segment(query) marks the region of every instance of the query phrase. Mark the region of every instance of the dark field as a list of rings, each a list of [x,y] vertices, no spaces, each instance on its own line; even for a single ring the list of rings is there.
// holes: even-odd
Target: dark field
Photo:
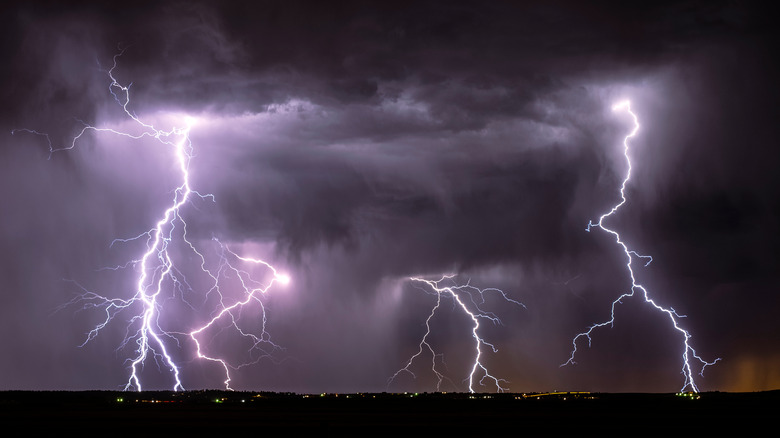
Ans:
[[[44,392],[11,391],[0,393],[0,419],[6,431],[12,424],[21,426],[27,431],[86,432],[92,434],[155,436],[163,432],[183,431],[193,433],[281,432],[349,432],[370,435],[382,435],[388,432],[508,432],[518,434],[533,432],[554,435],[583,433],[633,436],[642,435],[695,436],[706,433],[735,433],[743,437],[764,432],[778,416],[780,391],[753,393],[703,393],[699,395],[570,393],[536,394],[326,394],[309,395],[274,393],[207,391],[137,393],[102,391],[76,392]]]

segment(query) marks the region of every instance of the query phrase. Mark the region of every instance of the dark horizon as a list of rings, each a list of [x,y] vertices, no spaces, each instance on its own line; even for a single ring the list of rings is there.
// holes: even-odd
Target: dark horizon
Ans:
[[[181,373],[175,376],[163,356],[149,357],[137,365],[146,390],[171,389],[179,377],[182,388],[223,388],[226,374],[216,357],[229,363],[232,389],[301,393],[435,392],[438,379],[429,364],[436,362],[442,392],[467,392],[472,371],[475,392],[495,392],[498,386],[476,366],[469,312],[480,312],[481,364],[511,394],[560,388],[605,393],[675,393],[683,387],[681,335],[670,326],[669,317],[633,296],[616,305],[614,323],[578,340],[576,364],[567,365],[575,336],[609,319],[611,302],[632,289],[623,258],[607,232],[585,229],[620,200],[620,185],[627,170],[621,143],[632,128],[631,119],[610,109],[615,102],[628,98],[642,126],[631,142],[632,177],[626,188],[627,203],[608,221],[634,251],[654,258],[649,266],[634,260],[636,279],[663,308],[674,309],[698,356],[715,365],[692,370],[700,391],[749,392],[780,389],[780,300],[778,295],[780,215],[776,110],[778,66],[768,9],[728,2],[497,2],[435,1],[379,3],[286,1],[140,2],[129,8],[82,0],[65,6],[55,2],[13,2],[3,5],[0,79],[0,184],[5,202],[0,220],[0,276],[2,283],[0,390],[134,389],[130,372],[136,341],[138,307],[120,312],[91,339],[90,331],[106,319],[106,300],[80,294],[95,292],[107,300],[130,299],[139,277],[144,240],[124,241],[154,228],[182,182],[170,144],[89,130],[69,149],[85,125],[139,134],[144,130],[131,116],[165,130],[188,128],[171,136],[193,142],[188,171],[193,195],[170,230],[172,270],[165,274],[165,257],[150,256],[150,279],[165,278],[154,323]],[[441,284],[481,288],[462,292],[463,305],[444,292],[427,338],[439,357],[419,345],[438,297],[430,283],[447,275],[456,277]],[[222,320],[196,332],[230,303],[247,297],[245,272],[259,298],[234,315],[236,327]],[[129,89],[128,113],[122,112],[122,94],[107,74],[115,59],[114,78]],[[219,291],[209,275],[219,272]]]
[[[379,394],[355,397],[343,396],[303,396],[225,392],[213,390],[197,394],[176,393],[130,394],[125,392],[55,393],[50,392],[15,394],[0,391],[0,420],[9,425],[38,423],[35,428],[86,433],[116,430],[118,424],[128,424],[158,434],[164,431],[225,433],[245,431],[249,427],[269,431],[356,432],[390,431],[419,432],[482,432],[514,428],[551,434],[598,432],[599,436],[624,434],[628,427],[641,423],[643,433],[662,434],[686,424],[697,433],[719,432],[725,427],[734,427],[747,434],[758,433],[768,427],[773,419],[778,393],[729,394],[724,392],[686,395],[599,394],[565,395],[550,397],[519,397],[510,394],[406,395]]]

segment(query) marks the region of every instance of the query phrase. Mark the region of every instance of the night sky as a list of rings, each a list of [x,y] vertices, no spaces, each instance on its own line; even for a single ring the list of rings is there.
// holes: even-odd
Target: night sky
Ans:
[[[696,351],[706,360],[722,359],[696,379],[700,390],[747,391],[780,389],[780,197],[777,48],[771,42],[769,11],[739,2],[542,2],[308,2],[288,1],[91,3],[27,2],[3,6],[0,22],[0,200],[0,389],[117,389],[126,385],[132,346],[120,348],[133,313],[121,313],[84,347],[87,332],[106,317],[103,308],[67,304],[86,289],[111,298],[130,298],[139,272],[133,263],[144,242],[111,242],[145,233],[160,219],[180,181],[170,150],[160,143],[90,131],[70,150],[50,153],[45,137],[14,129],[45,131],[56,148],[67,146],[85,125],[138,131],[110,93],[107,71],[117,53],[116,80],[131,87],[130,112],[167,130],[192,118],[191,186],[215,199],[196,199],[182,209],[189,238],[207,259],[215,254],[215,237],[239,254],[266,260],[293,280],[264,294],[268,333],[283,350],[232,373],[234,389],[307,392],[435,391],[430,354],[388,386],[388,380],[416,351],[437,296],[407,279],[455,274],[454,282],[501,289],[525,308],[489,296],[482,308],[500,317],[501,326],[482,319],[481,333],[499,352],[484,348],[483,363],[514,392],[560,390],[674,392],[682,387],[682,339],[665,316],[635,298],[616,306],[615,326],[594,331],[591,348],[581,341],[574,366],[559,367],[569,358],[574,335],[609,318],[611,302],[631,288],[619,247],[604,231],[585,232],[587,225],[620,201],[619,187],[627,169],[621,143],[633,126],[628,116],[610,110],[614,102],[629,98],[642,126],[630,147],[634,173],[626,191],[628,202],[609,222],[632,248],[655,259],[647,268],[635,263],[637,278],[660,304],[676,309]],[[445,391],[465,391],[474,346],[470,323],[451,298],[443,297],[429,339],[442,355]],[[181,332],[206,315],[208,283],[192,272],[202,262],[178,247],[177,264],[188,279],[187,294],[168,284],[163,327]],[[195,360],[192,342],[172,335],[185,389],[221,388],[224,377],[218,364]],[[208,347],[237,365],[247,359],[246,346],[226,332]],[[151,358],[144,367],[145,389],[171,388],[171,376]],[[257,310],[241,315],[250,326]]]

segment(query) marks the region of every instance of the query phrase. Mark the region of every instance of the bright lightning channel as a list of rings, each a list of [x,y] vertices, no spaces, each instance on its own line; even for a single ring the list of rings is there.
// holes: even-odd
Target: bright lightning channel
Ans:
[[[600,217],[597,223],[590,221],[586,229],[589,233],[595,226],[614,236],[616,242],[622,249],[626,258],[626,267],[631,280],[631,291],[619,296],[611,305],[611,316],[609,320],[592,325],[585,331],[576,335],[572,341],[573,349],[569,358],[562,366],[576,363],[574,359],[577,351],[577,341],[581,338],[586,338],[590,347],[591,343],[591,335],[594,330],[606,326],[612,327],[614,323],[616,305],[622,303],[623,299],[635,296],[638,292],[644,301],[660,312],[667,315],[673,328],[683,337],[682,362],[682,373],[684,377],[684,381],[681,391],[689,389],[694,392],[700,392],[695,382],[692,362],[696,361],[701,367],[698,374],[702,376],[705,368],[714,364],[720,360],[720,357],[709,363],[700,357],[690,343],[692,335],[680,326],[679,320],[686,316],[678,314],[672,307],[666,308],[656,303],[650,296],[646,288],[637,282],[633,268],[633,263],[636,258],[645,261],[644,266],[649,265],[652,261],[652,257],[640,254],[634,250],[629,249],[628,245],[622,240],[618,232],[605,226],[603,221],[617,212],[619,208],[626,203],[625,189],[630,179],[632,167],[629,152],[629,140],[637,134],[640,128],[638,117],[631,109],[630,102],[626,100],[613,105],[612,111],[626,111],[634,121],[634,129],[623,139],[624,154],[628,167],[627,172],[620,189],[621,201]]]
[[[477,383],[481,386],[485,386],[485,381],[493,382],[498,392],[503,392],[509,390],[501,385],[510,382],[492,375],[482,361],[483,352],[482,347],[489,347],[494,353],[499,352],[497,348],[480,336],[478,331],[480,327],[480,319],[487,320],[495,324],[501,324],[500,320],[494,313],[482,310],[480,305],[485,303],[485,294],[489,292],[497,293],[506,301],[525,308],[525,305],[508,297],[506,293],[496,288],[480,289],[469,284],[458,285],[453,282],[454,275],[446,275],[438,280],[430,280],[414,277],[409,280],[426,285],[432,290],[436,297],[436,303],[425,322],[426,331],[420,343],[417,353],[411,356],[404,366],[388,379],[388,387],[401,373],[407,373],[416,378],[415,374],[410,368],[415,360],[427,351],[431,356],[431,370],[437,379],[437,391],[441,391],[441,386],[444,380],[449,380],[437,367],[437,357],[440,357],[428,341],[431,331],[431,321],[441,305],[442,296],[450,296],[458,306],[472,321],[472,336],[474,340],[474,360],[469,374],[464,380],[468,380],[468,389],[470,393],[474,393],[475,380],[479,378]],[[467,302],[471,304],[471,311]],[[480,298],[475,301],[475,296]],[[442,284],[446,282],[452,285]]]
[[[125,338],[118,350],[135,343],[134,356],[127,359],[129,377],[123,389],[143,391],[141,375],[144,365],[152,358],[160,370],[162,363],[172,377],[173,391],[184,390],[180,367],[172,356],[171,348],[181,348],[180,338],[189,338],[194,342],[197,358],[219,363],[225,371],[225,389],[230,389],[231,371],[257,362],[281,348],[272,342],[266,328],[266,310],[260,298],[277,282],[284,285],[290,283],[290,278],[265,261],[240,256],[214,237],[217,256],[216,268],[208,268],[206,257],[187,237],[187,226],[181,211],[194,197],[214,199],[213,195],[199,193],[191,188],[189,168],[193,153],[190,131],[195,122],[193,117],[185,117],[185,126],[163,131],[143,121],[130,110],[130,86],[121,85],[114,76],[118,58],[122,55],[123,51],[113,56],[113,65],[107,72],[110,79],[109,91],[126,115],[142,129],[140,135],[86,124],[66,147],[55,148],[48,134],[29,129],[18,129],[11,132],[25,132],[45,137],[49,146],[49,159],[54,152],[73,149],[87,132],[104,132],[133,139],[152,138],[171,149],[178,169],[180,183],[173,193],[173,198],[153,228],[129,239],[117,239],[111,244],[146,239],[146,251],[137,258],[124,265],[109,269],[135,268],[138,273],[133,295],[129,299],[107,297],[93,292],[80,285],[82,293],[64,306],[80,304],[85,308],[103,308],[106,317],[88,333],[82,347],[92,340],[123,310],[134,312],[129,321]],[[171,249],[174,242],[189,248],[200,261],[200,268],[211,280],[211,286],[205,294],[204,304],[213,292],[218,302],[206,324],[187,331],[176,331],[164,328],[169,322],[165,321],[164,305],[171,297],[166,296],[166,291],[180,292],[182,300],[190,310],[196,311],[193,305],[184,299],[184,288],[192,290],[183,273],[175,264]],[[204,332],[219,322],[226,323],[251,342],[250,357],[254,359],[237,366],[205,352]],[[241,310],[254,303],[259,305],[262,321],[259,335],[246,331],[239,325]],[[231,286],[235,285],[237,277],[243,298],[233,301],[221,291],[226,278],[231,278]],[[260,266],[271,273],[271,279],[264,282],[254,279],[246,269],[241,268],[247,265]]]

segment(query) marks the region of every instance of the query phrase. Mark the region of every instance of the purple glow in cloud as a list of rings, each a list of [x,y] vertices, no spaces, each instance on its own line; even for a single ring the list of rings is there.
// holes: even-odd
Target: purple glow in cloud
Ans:
[[[697,389],[747,391],[780,386],[778,346],[778,244],[777,124],[773,122],[777,71],[769,15],[756,6],[730,2],[613,4],[431,1],[347,2],[156,2],[139,5],[11,1],[1,16],[0,135],[0,321],[0,389],[96,389],[221,388],[306,392],[435,390],[441,374],[441,390],[529,391],[570,390],[653,392],[680,388],[680,360],[686,332],[700,357],[723,357],[700,378],[701,362],[686,352]],[[632,172],[620,210],[602,220],[631,249],[652,248],[654,262],[617,249],[612,233],[582,233],[595,211],[610,212],[625,174],[626,158],[617,146],[629,130],[607,105],[628,94],[642,123],[641,133],[629,140]],[[641,288],[615,306],[614,330],[593,329],[590,349],[584,335],[576,339],[576,366],[558,367],[571,356],[572,336],[608,319],[605,309],[628,288],[627,257],[636,279],[656,304],[687,318],[665,313],[644,300]],[[479,308],[501,316],[502,326],[484,319],[461,288],[466,277],[472,285],[510,291],[527,310],[488,292]],[[110,74],[95,68],[95,59],[110,61],[119,41],[128,48]],[[442,273],[458,273],[458,283],[427,284]],[[479,364],[510,385],[485,379]],[[77,295],[67,311],[53,311]]]
[[[195,151],[189,134],[196,119],[184,116],[185,126],[163,130],[143,121],[130,108],[130,86],[120,85],[114,75],[120,53],[113,57],[113,64],[107,73],[111,81],[109,91],[123,111],[141,130],[140,135],[110,128],[85,125],[68,146],[55,149],[48,135],[34,130],[22,129],[12,132],[26,132],[46,137],[51,153],[73,149],[83,137],[92,132],[108,133],[137,140],[151,138],[170,150],[178,172],[179,184],[173,191],[173,199],[153,228],[129,239],[116,239],[112,244],[145,241],[146,250],[135,259],[115,269],[131,268],[137,272],[137,280],[132,297],[110,298],[82,287],[84,292],[67,305],[81,305],[83,309],[98,308],[105,312],[105,319],[89,332],[83,346],[92,340],[122,312],[129,313],[126,337],[118,349],[132,348],[132,355],[126,360],[130,374],[124,389],[144,390],[142,374],[146,366],[154,363],[167,369],[173,381],[169,387],[175,391],[185,389],[180,375],[181,361],[191,358],[175,359],[173,350],[181,350],[183,341],[193,341],[197,358],[219,363],[225,374],[224,387],[230,390],[230,372],[272,356],[280,347],[274,343],[266,329],[266,310],[261,299],[274,283],[289,284],[290,278],[265,261],[240,256],[214,237],[211,250],[199,248],[188,238],[184,209],[191,204],[192,197],[214,199],[212,195],[201,194],[191,188],[189,168]],[[207,334],[217,325],[217,332],[233,329],[239,336],[250,340],[250,362],[236,364],[207,352],[211,343]],[[204,322],[188,329],[174,329],[175,320],[169,309],[171,300],[184,305],[195,314],[202,312],[201,303],[206,305]],[[199,262],[201,272],[210,279],[211,286],[197,294],[179,266],[192,260]],[[258,306],[261,321],[259,333],[255,334],[242,328],[242,313],[252,306]],[[253,265],[269,272],[257,280],[246,265]],[[238,293],[227,293],[225,283],[232,278],[229,287],[238,287]],[[178,254],[182,249],[190,251],[189,255]],[[184,298],[193,291],[197,297]],[[216,261],[208,262],[206,253]],[[200,300],[198,305],[190,300]]]

